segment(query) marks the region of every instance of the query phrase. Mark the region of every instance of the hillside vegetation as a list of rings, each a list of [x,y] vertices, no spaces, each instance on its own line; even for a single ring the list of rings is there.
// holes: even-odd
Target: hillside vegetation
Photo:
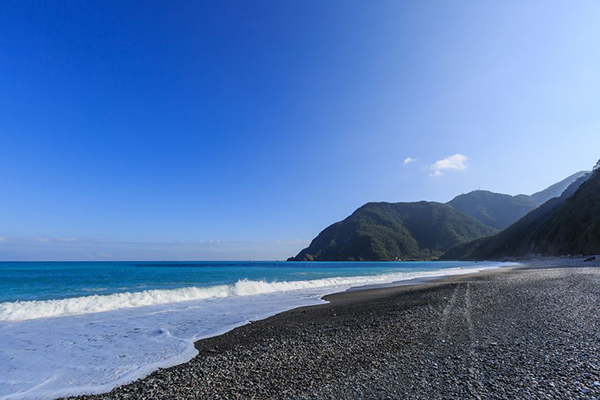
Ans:
[[[529,195],[520,195],[514,196],[487,191],[479,190],[460,195],[447,203],[460,212],[473,216],[485,224],[494,228],[501,230],[509,226],[524,216],[531,211],[552,198],[558,197],[574,182],[590,171],[581,171],[566,178],[542,191]]]
[[[335,223],[325,229],[311,242],[310,246],[289,260],[301,261],[364,260],[374,261],[402,259],[419,259],[435,257],[456,244],[494,233],[495,229],[485,225],[473,217],[463,214],[444,204],[423,201],[415,203],[368,203],[358,209],[343,221]]]
[[[538,206],[538,203],[528,196],[513,196],[485,191],[479,190],[458,196],[448,203],[452,207],[461,212],[474,217],[483,223],[496,229],[504,229],[519,219]]]
[[[509,257],[521,257],[536,254],[547,256],[572,255],[587,255],[600,253],[600,170],[596,169],[593,173],[582,177],[570,185],[560,197],[551,199],[538,208],[531,212],[511,226],[498,234],[455,246],[443,255],[443,259],[499,259]]]
[[[479,190],[458,196],[446,204],[425,201],[413,203],[367,203],[341,222],[334,223],[319,234],[308,247],[289,260],[306,261],[319,260],[324,261],[422,259],[430,259],[442,256],[447,259],[482,259],[510,257],[517,257],[533,253],[555,254],[600,252],[598,248],[595,233],[597,226],[593,217],[598,214],[591,199],[582,205],[583,200],[551,219],[555,211],[566,205],[568,199],[591,174],[579,172],[541,191],[530,195],[513,196]],[[583,226],[587,230],[577,239],[569,239],[578,235]]]

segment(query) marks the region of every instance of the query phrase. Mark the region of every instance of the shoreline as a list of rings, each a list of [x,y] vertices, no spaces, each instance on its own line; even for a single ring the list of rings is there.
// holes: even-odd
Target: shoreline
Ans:
[[[217,354],[218,350],[209,344],[224,336],[230,335],[237,331],[259,323],[268,324],[270,319],[279,318],[286,318],[286,315],[304,314],[309,310],[313,310],[321,308],[332,308],[347,303],[363,302],[396,294],[426,289],[470,278],[487,276],[505,273],[516,268],[535,265],[531,263],[489,269],[477,272],[472,272],[460,275],[441,276],[420,278],[369,287],[359,287],[351,288],[345,291],[325,295],[321,299],[325,303],[314,305],[297,307],[260,320],[251,321],[227,330],[219,334],[197,340],[193,345],[199,353],[190,360],[172,367],[162,368],[144,377],[113,389],[113,391],[130,385],[134,385],[138,382],[150,378],[154,373],[180,367],[192,362],[196,358],[208,354]],[[94,395],[84,395],[67,398],[94,398],[94,396],[103,396],[108,393]]]
[[[556,398],[572,398],[587,393],[600,393],[599,371],[579,366],[600,353],[600,337],[595,329],[600,325],[600,318],[589,305],[597,306],[600,302],[600,271],[598,262],[584,263],[579,260],[542,260],[515,267],[509,267],[450,277],[426,283],[342,292],[324,296],[325,304],[297,308],[235,328],[224,334],[200,340],[195,343],[198,355],[186,363],[157,371],[146,377],[103,394],[75,397],[79,399],[122,399],[143,396],[154,398],[299,398],[352,398],[416,397],[458,396],[463,398],[494,397],[493,393],[519,397],[534,394],[552,395]],[[545,367],[557,369],[566,362],[570,365],[567,375],[575,373],[576,377],[553,379]],[[574,348],[580,351],[583,345],[589,359],[579,359],[567,350]],[[542,357],[549,352],[560,353],[552,361]],[[514,384],[513,379],[524,379],[533,375],[535,380]],[[556,344],[566,340],[571,347]],[[566,306],[574,314],[563,314]],[[580,320],[589,321],[581,326]]]
[[[40,319],[4,325],[0,334],[10,355],[15,354],[14,362],[5,363],[6,374],[3,381],[9,386],[20,384],[25,390],[6,390],[7,386],[3,386],[1,392],[10,398],[55,398],[107,392],[143,378],[158,370],[180,365],[191,360],[198,354],[194,342],[220,335],[238,327],[304,306],[326,304],[324,296],[355,289],[366,290],[377,281],[376,286],[414,285],[427,281],[443,279],[454,274],[464,275],[488,267],[498,268],[496,264],[463,265],[468,263],[463,263],[458,267],[441,263],[449,270],[439,270],[437,266],[428,266],[436,270],[393,273],[386,273],[375,279],[366,276],[360,279],[341,279],[353,283],[322,288],[318,285],[308,291],[276,293],[250,298],[235,296],[225,300],[213,300],[196,304],[176,303],[167,307],[125,309],[113,314],[74,315],[59,324],[56,319]],[[93,341],[93,346],[87,347],[94,335],[108,340]],[[32,372],[25,375],[14,373],[20,370]],[[27,353],[28,348],[37,348],[34,353]],[[18,335],[19,328],[27,335]],[[151,317],[155,311],[159,318]],[[76,379],[68,381],[69,375]],[[35,344],[26,347],[27,342]],[[164,310],[172,310],[167,315]]]

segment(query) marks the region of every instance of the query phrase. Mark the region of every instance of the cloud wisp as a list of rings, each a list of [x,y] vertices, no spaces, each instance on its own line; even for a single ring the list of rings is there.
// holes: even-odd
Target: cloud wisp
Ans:
[[[429,167],[431,177],[439,177],[443,175],[443,171],[449,171],[453,170],[456,171],[460,170],[464,170],[468,168],[467,164],[468,158],[461,154],[456,154],[443,159],[437,161]]]
[[[403,162],[404,165],[408,165],[417,161],[416,159],[409,157],[407,157]]]

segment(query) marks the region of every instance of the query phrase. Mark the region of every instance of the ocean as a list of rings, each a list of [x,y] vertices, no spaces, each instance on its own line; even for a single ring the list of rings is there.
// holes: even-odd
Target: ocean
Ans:
[[[185,362],[197,354],[193,344],[196,340],[220,334],[254,320],[261,319],[295,307],[320,304],[323,295],[360,287],[406,282],[410,280],[469,273],[503,266],[499,263],[482,262],[175,262],[0,262],[0,399],[20,399],[51,398],[88,393],[101,393],[144,376],[158,369]]]

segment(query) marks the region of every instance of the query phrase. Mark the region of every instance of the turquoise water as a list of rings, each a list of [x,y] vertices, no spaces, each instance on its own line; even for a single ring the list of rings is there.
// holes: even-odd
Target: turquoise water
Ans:
[[[483,264],[458,262],[268,262],[5,262],[0,264],[0,303],[4,302],[61,299],[85,296],[132,292],[156,289],[164,290],[188,287],[208,287],[218,285],[231,285],[242,279],[267,282],[312,280],[327,278],[378,275],[399,272],[424,272]]]

